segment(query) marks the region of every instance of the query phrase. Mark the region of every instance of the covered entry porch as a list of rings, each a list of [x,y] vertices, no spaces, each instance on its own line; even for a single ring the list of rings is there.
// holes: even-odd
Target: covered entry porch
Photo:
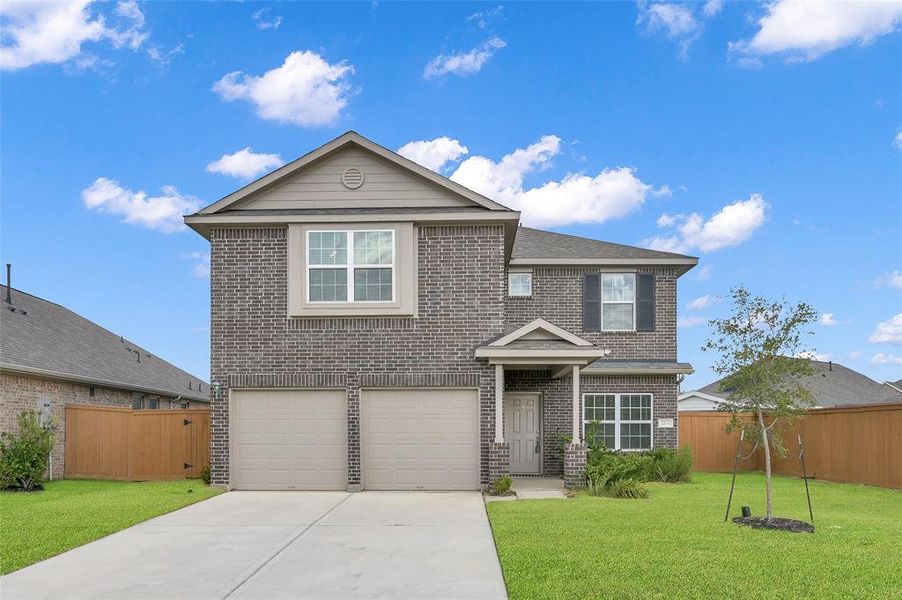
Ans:
[[[489,362],[495,369],[494,404],[494,437],[489,446],[489,480],[494,481],[506,475],[563,477],[566,487],[580,487],[584,481],[586,446],[582,438],[583,420],[580,371],[610,352],[542,319],[538,319],[476,349],[476,356]]]

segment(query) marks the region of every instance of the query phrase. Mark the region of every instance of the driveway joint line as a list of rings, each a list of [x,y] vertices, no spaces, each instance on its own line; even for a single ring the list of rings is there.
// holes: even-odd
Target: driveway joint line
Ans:
[[[349,493],[340,501],[333,506],[314,521],[309,524],[305,527],[296,535],[275,552],[241,581],[236,584],[231,590],[222,597],[225,600],[229,598],[281,554],[291,546],[313,527],[353,496]]]

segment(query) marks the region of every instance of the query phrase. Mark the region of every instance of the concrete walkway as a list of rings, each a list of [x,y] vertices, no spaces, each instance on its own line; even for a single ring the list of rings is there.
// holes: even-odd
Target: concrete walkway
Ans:
[[[491,599],[506,598],[505,587],[480,493],[366,492],[354,494],[335,492],[231,492],[138,525],[0,578],[0,596],[5,600],[40,598],[176,599],[269,598],[404,598]]]

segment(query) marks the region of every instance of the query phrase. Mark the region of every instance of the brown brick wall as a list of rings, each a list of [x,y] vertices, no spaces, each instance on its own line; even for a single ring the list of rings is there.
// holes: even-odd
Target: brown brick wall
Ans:
[[[655,332],[583,332],[582,325],[583,274],[604,271],[598,268],[533,268],[532,297],[505,297],[505,315],[508,323],[515,326],[523,325],[537,318],[542,318],[604,348],[611,350],[610,359],[648,359],[677,360],[676,335],[676,293],[677,271],[673,268],[640,268],[640,272],[654,272],[656,297]]]
[[[131,407],[133,392],[94,386],[94,396],[90,394],[91,385],[45,379],[2,373],[0,377],[0,432],[18,431],[18,415],[25,410],[34,410],[38,398],[49,398],[52,402],[52,411],[56,421],[53,456],[53,475],[54,479],[63,477],[65,470],[65,404],[75,404],[104,406]],[[160,397],[161,407],[168,407],[169,398]]]
[[[493,437],[494,370],[484,362],[474,359],[474,347],[501,332],[506,289],[503,261],[503,232],[501,226],[475,225],[471,226],[423,226],[418,230],[418,318],[340,318],[288,319],[287,314],[287,228],[216,229],[211,236],[211,382],[220,382],[223,396],[212,405],[211,456],[214,483],[228,484],[229,454],[228,391],[230,386],[316,387],[313,375],[339,378],[348,395],[348,436],[349,486],[360,484],[359,389],[388,381],[395,386],[445,385],[471,387],[477,384],[480,390],[482,443],[481,462],[484,484],[488,473],[488,445]]]

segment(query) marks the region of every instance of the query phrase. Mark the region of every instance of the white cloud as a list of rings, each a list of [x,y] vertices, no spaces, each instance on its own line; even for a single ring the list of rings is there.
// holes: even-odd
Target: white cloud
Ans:
[[[194,252],[183,254],[183,258],[194,260],[195,262],[192,268],[192,272],[195,277],[202,278],[208,278],[210,274],[210,266],[211,256],[209,251],[194,251]]]
[[[264,119],[290,123],[304,127],[327,126],[336,121],[350,100],[351,88],[347,78],[354,73],[354,67],[344,62],[330,64],[319,55],[311,51],[296,51],[287,56],[283,64],[259,76],[248,75],[240,71],[230,72],[214,84],[213,89],[224,101],[246,100],[254,104],[258,115]]]
[[[677,318],[677,327],[681,328],[685,328],[692,327],[704,324],[706,321],[703,317],[693,316],[683,316]]]
[[[503,39],[495,36],[470,51],[447,55],[440,54],[434,58],[426,65],[423,75],[426,79],[452,74],[460,76],[466,76],[479,72],[486,62],[499,50],[507,46]]]
[[[866,44],[881,36],[891,33],[896,30],[902,20],[902,3],[895,0],[884,1],[860,0],[855,1],[819,2],[803,0],[778,0],[765,5],[765,13],[757,22],[759,29],[751,39],[729,43],[729,52],[749,56],[782,55],[790,61],[812,61],[834,50],[853,44]]]
[[[468,148],[455,139],[443,136],[432,140],[414,141],[409,142],[397,150],[399,154],[413,161],[434,171],[439,172],[446,164],[455,160],[468,153]]]
[[[889,319],[885,321],[878,323],[874,332],[869,339],[870,342],[881,343],[887,343],[897,345],[902,345],[902,313],[898,313]]]
[[[894,270],[884,277],[878,278],[877,283],[879,285],[885,285],[896,288],[902,289],[902,271]]]
[[[518,149],[496,162],[482,156],[472,156],[463,161],[452,175],[451,179],[513,209],[521,211],[524,225],[559,226],[575,223],[600,223],[627,215],[639,207],[653,190],[652,186],[641,181],[636,175],[635,169],[624,167],[606,169],[594,176],[568,172],[560,181],[550,181],[533,188],[524,188],[524,180],[527,174],[548,169],[561,150],[561,139],[554,135],[546,135],[530,146]]]
[[[503,8],[502,4],[490,9],[473,13],[466,18],[466,21],[473,23],[480,29],[485,29],[487,25],[501,15]]]
[[[847,357],[851,360],[855,360],[859,358],[862,354],[862,353],[863,352],[855,350],[857,351],[851,351]]]
[[[696,278],[700,281],[705,281],[710,279],[711,273],[713,269],[713,265],[705,265],[700,267],[696,273]]]
[[[77,58],[75,66],[79,68],[88,68],[99,64],[100,59],[84,53],[82,46],[87,43],[109,40],[115,48],[127,47],[136,51],[147,38],[148,34],[144,31],[144,16],[134,0],[123,0],[116,4],[112,14],[118,22],[112,26],[107,26],[107,20],[103,15],[93,14],[90,8],[91,0],[69,0],[62,2],[29,2],[7,1],[0,4],[0,14],[3,18],[0,33],[4,43],[0,47],[0,70],[17,70],[44,63],[61,64]]]
[[[262,8],[253,12],[251,17],[254,22],[257,29],[261,30],[274,29],[278,29],[283,20],[283,17],[278,15],[269,20],[265,19],[264,16],[269,10],[269,8]]]
[[[726,206],[706,220],[702,215],[695,213],[688,215],[674,215],[672,225],[676,225],[676,235],[668,237],[655,237],[645,240],[644,244],[653,249],[676,252],[683,252],[698,250],[705,252],[718,250],[722,248],[739,245],[749,239],[752,235],[765,221],[767,205],[760,194],[751,194],[750,199],[737,201]],[[665,222],[669,222],[670,216]]]
[[[174,186],[162,186],[162,196],[150,197],[143,191],[134,191],[121,187],[117,182],[101,176],[81,192],[82,200],[87,208],[123,217],[123,222],[141,225],[147,228],[168,233],[185,229],[181,216],[195,212],[200,208],[201,204],[197,198],[180,194]]]
[[[162,46],[156,45],[152,45],[147,48],[147,53],[150,59],[159,67],[164,68],[168,66],[174,56],[184,53],[184,45],[180,43],[166,51]]]
[[[686,58],[688,49],[701,33],[701,26],[695,17],[690,4],[666,3],[655,3],[649,4],[641,0],[638,4],[639,10],[637,25],[643,25],[649,34],[664,33],[668,39],[678,41],[680,49],[680,57]]]
[[[652,190],[651,195],[658,198],[665,197],[672,197],[672,191],[670,186],[665,184],[654,190]]]
[[[815,361],[825,362],[830,361],[832,357],[832,353],[819,353],[809,350],[796,353],[795,358],[804,358]]]
[[[898,356],[893,354],[882,353],[878,353],[873,356],[871,360],[872,364],[879,365],[885,365],[889,364],[894,365],[902,365],[902,356]]]
[[[658,228],[667,228],[671,227],[677,223],[677,217],[665,213],[658,218],[656,223]]]
[[[818,323],[822,326],[828,327],[837,325],[840,323],[836,319],[834,313],[821,313],[818,319]]]
[[[687,304],[687,308],[691,310],[702,310],[710,307],[722,300],[719,297],[708,294],[708,295],[701,296],[691,301]]]
[[[208,172],[217,173],[241,179],[251,179],[262,173],[285,164],[280,155],[276,154],[254,153],[250,147],[246,147],[231,154],[224,154],[219,159],[208,164],[206,168]]]
[[[703,15],[708,18],[715,16],[720,13],[723,8],[724,4],[724,0],[708,0],[704,5],[702,9]]]
[[[902,150],[902,127],[897,132],[893,140],[893,146],[897,149]]]

